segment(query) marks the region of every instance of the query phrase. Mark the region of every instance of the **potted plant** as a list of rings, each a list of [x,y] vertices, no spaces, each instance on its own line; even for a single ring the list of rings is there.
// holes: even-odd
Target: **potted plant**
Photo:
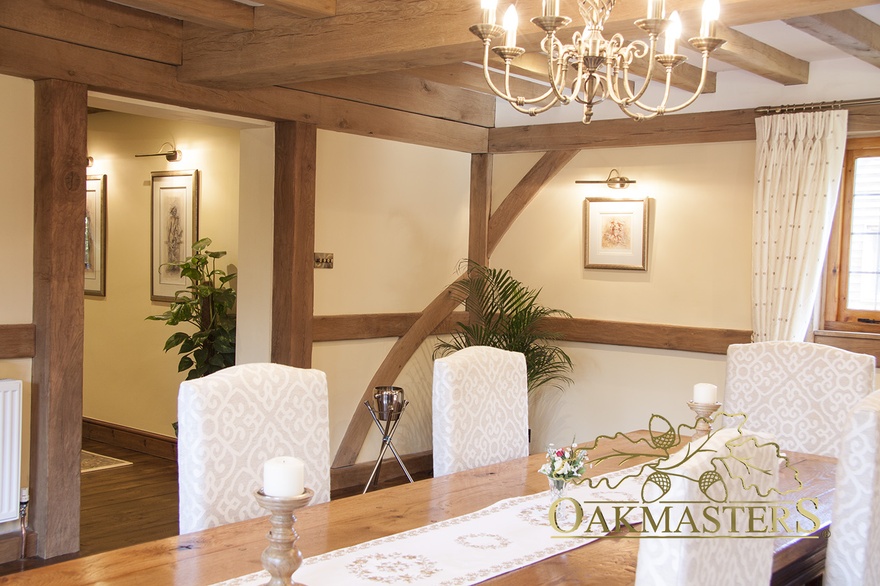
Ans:
[[[184,290],[177,291],[168,311],[158,315],[147,316],[148,320],[163,321],[173,327],[185,323],[195,326],[195,331],[177,331],[165,341],[164,352],[179,346],[178,352],[181,356],[178,365],[178,372],[188,371],[186,380],[198,378],[233,365],[235,360],[236,318],[234,311],[236,293],[229,283],[237,276],[216,268],[216,260],[226,255],[226,251],[208,251],[212,239],[204,238],[193,244],[193,255],[181,262],[167,264],[179,267],[181,274],[191,282]]]
[[[509,270],[489,268],[469,260],[467,264],[467,275],[453,285],[453,295],[466,306],[470,315],[469,323],[458,322],[450,340],[441,340],[435,347],[434,356],[444,356],[468,346],[483,345],[521,353],[525,356],[529,394],[546,384],[562,389],[564,384],[571,384],[572,380],[566,375],[572,370],[571,358],[560,348],[552,344],[553,340],[559,339],[559,334],[543,329],[544,318],[552,316],[572,317],[567,312],[542,306],[536,301],[540,291],[531,289],[512,277]]]

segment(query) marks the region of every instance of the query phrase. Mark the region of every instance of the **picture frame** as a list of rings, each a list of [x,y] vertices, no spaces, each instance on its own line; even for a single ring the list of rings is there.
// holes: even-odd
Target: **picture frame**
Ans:
[[[84,224],[84,295],[102,297],[106,296],[106,249],[107,235],[106,220],[107,198],[107,175],[87,175],[86,180],[86,212]]]
[[[585,258],[584,267],[588,269],[607,269],[647,271],[648,235],[648,198],[630,199],[600,198],[586,198],[584,202],[584,228]]]
[[[192,255],[192,246],[198,239],[199,170],[151,172],[151,191],[152,199],[151,224],[151,301],[173,301],[176,292],[184,289],[189,284],[177,267],[169,266],[169,263],[181,262]]]

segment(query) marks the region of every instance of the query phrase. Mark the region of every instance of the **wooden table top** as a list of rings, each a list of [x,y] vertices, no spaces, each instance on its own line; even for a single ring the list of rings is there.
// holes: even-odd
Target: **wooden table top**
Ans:
[[[300,536],[298,544],[305,558],[480,510],[503,499],[547,491],[547,478],[536,471],[546,458],[541,452],[530,457],[342,499],[298,510],[296,528]],[[131,585],[207,585],[261,570],[260,555],[267,545],[268,518],[260,518],[186,535],[159,540],[2,577],[0,584]],[[632,585],[635,579],[638,539],[605,538],[488,581],[492,584],[533,584]],[[788,454],[805,486],[800,496],[819,497],[822,532],[828,527],[834,487],[834,459],[797,454]],[[824,539],[779,540],[774,565],[774,584],[793,580],[811,565],[820,568],[824,563]],[[592,476],[615,470],[615,463],[604,463],[590,470]]]

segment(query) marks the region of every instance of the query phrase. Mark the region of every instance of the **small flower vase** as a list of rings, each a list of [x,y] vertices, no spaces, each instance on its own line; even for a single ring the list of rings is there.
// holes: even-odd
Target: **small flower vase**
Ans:
[[[557,500],[565,497],[568,485],[568,480],[560,478],[548,478],[550,491],[550,500],[551,504]]]

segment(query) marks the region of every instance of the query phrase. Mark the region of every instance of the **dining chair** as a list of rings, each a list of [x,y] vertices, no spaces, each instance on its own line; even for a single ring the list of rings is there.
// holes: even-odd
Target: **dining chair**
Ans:
[[[841,432],[844,428],[848,412],[864,397],[875,390],[875,357],[824,345],[804,342],[773,341],[730,345],[727,354],[727,371],[723,410],[727,413],[746,413],[748,428],[773,435],[783,449],[833,457],[837,456]]]
[[[258,517],[267,514],[256,502],[253,493],[262,486],[262,468],[265,461],[277,456],[294,456],[304,462],[304,484],[316,492],[310,504],[328,502],[330,494],[328,386],[325,373],[317,370],[296,368],[278,364],[260,363],[232,366],[202,378],[183,382],[179,387],[178,407],[179,521],[181,535],[224,524]]]
[[[525,358],[523,354],[484,346],[472,346],[457,351],[451,355],[435,360],[433,374],[432,406],[433,470],[435,477],[522,457],[528,456],[528,391]]]
[[[860,401],[850,414],[843,438],[836,473],[834,503],[832,516],[833,527],[828,544],[824,583],[830,586],[880,584],[880,486],[880,391],[876,391]]]
[[[717,514],[718,527],[710,526],[715,531],[708,535],[701,527],[694,531],[694,525],[672,521],[667,529],[659,520],[663,518],[664,509],[668,509],[668,519],[686,519],[686,509],[694,519],[708,518],[708,507],[720,508],[730,504],[763,502],[771,504],[777,500],[774,488],[778,487],[780,462],[775,444],[765,436],[758,437],[732,428],[722,428],[712,434],[703,447],[700,440],[695,440],[689,445],[702,449],[686,461],[682,457],[688,450],[682,450],[672,456],[662,467],[668,470],[669,489],[661,499],[646,505],[660,528],[656,535],[642,535],[639,541],[635,586],[702,586],[708,584],[715,586],[759,586],[771,583],[774,550],[774,539],[744,538],[742,516],[737,526],[729,515]],[[716,458],[734,455],[766,473],[755,474],[746,468],[723,463]],[[699,487],[712,475],[718,479],[714,484],[723,485],[725,492],[713,492],[712,483],[705,492]],[[730,449],[727,442],[735,442],[739,447]],[[685,537],[670,537],[668,531]],[[755,441],[741,441],[754,436]],[[717,501],[709,500],[710,493]]]

